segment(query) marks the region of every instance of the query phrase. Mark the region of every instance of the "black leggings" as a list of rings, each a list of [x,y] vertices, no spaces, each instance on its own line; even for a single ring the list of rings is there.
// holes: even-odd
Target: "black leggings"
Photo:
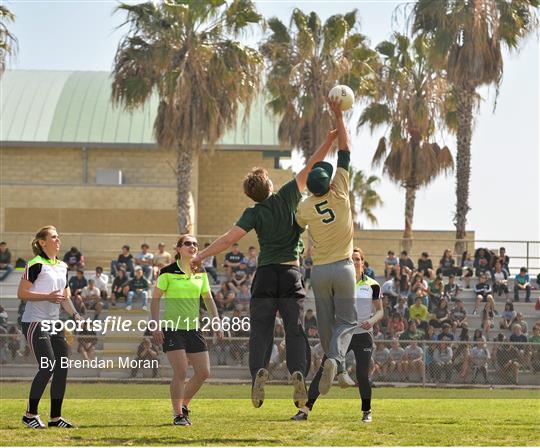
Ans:
[[[43,331],[40,322],[22,322],[22,329],[38,364],[38,371],[32,383],[29,396],[29,403],[27,411],[31,414],[38,414],[38,405],[49,380],[52,377],[50,392],[51,398],[51,407],[50,418],[61,417],[61,411],[66,385],[68,368],[61,368],[61,359],[67,360],[68,354],[68,346],[63,331],[53,335]],[[51,366],[53,361],[56,361],[53,369]]]
[[[371,408],[371,399],[372,393],[369,378],[369,372],[373,343],[371,334],[368,333],[354,334],[347,351],[353,351],[356,362],[356,376],[359,387],[359,391],[362,403],[362,411],[369,411]],[[326,356],[324,356],[322,364],[311,382],[308,393],[308,401],[305,405],[311,410],[315,402],[319,396],[319,383],[323,370],[323,366]]]

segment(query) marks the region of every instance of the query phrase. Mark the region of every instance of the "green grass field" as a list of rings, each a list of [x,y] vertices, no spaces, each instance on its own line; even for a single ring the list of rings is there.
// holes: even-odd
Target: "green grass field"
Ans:
[[[41,445],[314,445],[540,445],[538,427],[540,404],[538,392],[529,390],[476,390],[380,388],[374,389],[373,424],[363,424],[359,422],[360,409],[355,390],[332,390],[328,396],[320,399],[307,422],[295,422],[288,419],[297,411],[288,396],[290,388],[286,386],[268,386],[267,399],[262,408],[254,410],[249,400],[249,387],[240,385],[206,385],[191,405],[193,427],[172,427],[167,384],[68,384],[68,397],[64,405],[64,416],[80,426],[74,430],[49,429],[40,431],[23,428],[20,420],[26,401],[24,397],[29,387],[29,383],[0,383],[0,445],[30,446]],[[45,422],[49,409],[48,400],[43,400],[39,410]]]

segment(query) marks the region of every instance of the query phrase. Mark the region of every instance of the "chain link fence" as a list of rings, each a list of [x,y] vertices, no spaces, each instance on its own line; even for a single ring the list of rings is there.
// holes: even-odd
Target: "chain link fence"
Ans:
[[[375,340],[370,367],[370,376],[374,384],[452,385],[456,384],[483,385],[517,385],[540,386],[540,343],[439,341],[407,340]],[[128,378],[149,377],[170,378],[172,372],[166,357],[158,346],[148,337],[136,339],[132,336],[73,335],[67,334],[71,358],[83,362],[80,376]],[[213,380],[236,380],[249,382],[248,356],[248,337],[230,337],[219,341],[214,337],[207,338]],[[25,378],[34,376],[37,362],[20,332],[0,335],[0,372],[2,378],[16,377]],[[286,344],[284,338],[275,338],[269,363],[270,379],[277,382],[286,382],[290,379],[285,360]],[[321,365],[324,354],[318,339],[310,339],[311,363],[308,381],[312,378]],[[346,365],[352,379],[356,379],[354,353],[349,352]],[[139,361],[153,361],[152,367],[144,368]],[[124,358],[124,365],[118,362]]]

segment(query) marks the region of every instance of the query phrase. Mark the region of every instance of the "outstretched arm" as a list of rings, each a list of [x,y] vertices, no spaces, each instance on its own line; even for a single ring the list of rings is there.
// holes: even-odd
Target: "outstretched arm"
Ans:
[[[324,160],[329,151],[332,146],[333,142],[337,136],[338,131],[334,129],[329,132],[325,140],[317,150],[310,158],[303,169],[297,174],[296,179],[297,185],[300,192],[302,193],[305,189],[308,175],[312,168],[314,164],[320,161]]]
[[[337,134],[338,142],[338,149],[345,151],[350,151],[350,141],[348,133],[346,129],[343,117],[343,112],[341,108],[339,99],[334,99],[330,98],[328,101],[330,108],[334,114],[336,121]]]
[[[247,232],[239,226],[233,226],[229,231],[214,241],[211,245],[200,252],[192,259],[191,264],[192,268],[200,266],[200,265],[205,258],[215,255],[222,252],[236,242],[238,242]]]

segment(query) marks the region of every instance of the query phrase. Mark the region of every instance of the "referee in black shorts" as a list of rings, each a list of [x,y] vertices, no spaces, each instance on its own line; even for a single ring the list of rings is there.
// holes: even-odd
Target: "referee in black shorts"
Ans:
[[[265,393],[265,384],[268,379],[268,368],[273,342],[275,318],[278,309],[284,322],[286,341],[286,361],[294,387],[293,399],[297,407],[303,407],[307,400],[305,380],[310,364],[310,348],[302,325],[303,303],[306,295],[299,266],[299,258],[303,245],[300,239],[301,229],[295,222],[295,213],[306,185],[308,174],[314,164],[324,159],[337,136],[337,130],[328,132],[327,138],[296,177],[281,187],[276,193],[265,169],[255,167],[245,178],[243,184],[245,194],[257,204],[246,209],[237,222],[231,229],[198,254],[192,263],[200,265],[205,258],[220,253],[239,240],[252,229],[256,231],[260,248],[257,268],[251,291],[250,312],[249,365],[252,378],[252,403],[257,408],[263,404]]]

